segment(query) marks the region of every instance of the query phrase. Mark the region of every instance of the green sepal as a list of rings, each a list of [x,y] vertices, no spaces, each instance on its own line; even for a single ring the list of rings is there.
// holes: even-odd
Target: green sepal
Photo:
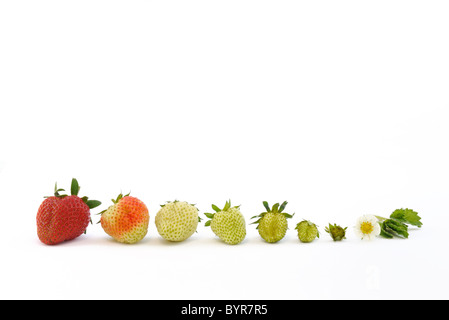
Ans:
[[[123,195],[123,193],[120,193],[115,200],[113,199],[110,200],[115,204],[116,204],[123,198],[129,196],[131,192],[127,193],[129,194]]]
[[[62,194],[59,194],[60,191],[64,191],[66,190],[57,187],[57,182],[55,182],[54,192],[53,196],[57,197],[59,198],[63,198],[67,196],[66,194],[60,195]],[[44,196],[44,198],[48,198],[53,197],[51,196]]]
[[[256,229],[260,228],[259,227],[260,220],[262,219],[262,217],[260,218],[256,221],[249,224],[257,224],[257,225]]]
[[[91,209],[95,208],[101,205],[101,202],[97,200],[88,200],[88,198],[89,197],[85,196],[81,198],[86,205]]]
[[[214,213],[204,213],[204,214],[209,220],[208,219],[205,223],[206,228],[208,225],[209,227],[214,216]]]
[[[214,215],[215,214],[209,213],[204,213],[205,216],[210,219],[213,219]]]
[[[88,200],[86,203],[90,209],[96,208],[97,207],[101,205],[101,202],[97,200]]]
[[[267,201],[263,201],[263,204],[267,211],[268,212],[271,210],[269,206]]]
[[[226,211],[230,209],[231,207],[231,200],[230,200],[226,202],[225,206],[222,211]]]
[[[288,203],[287,201],[284,201],[281,205],[278,212],[281,213],[285,208]]]
[[[71,184],[71,195],[78,196],[80,189],[80,187],[78,181],[74,178],[73,177]]]
[[[175,199],[174,201],[166,201],[166,203],[159,206],[162,208],[166,206],[168,204],[173,203],[177,203],[182,201]],[[183,201],[192,206],[199,211],[199,210],[196,206],[196,204],[192,204],[185,201]],[[130,193],[129,193],[126,195],[122,197],[125,197],[130,195]]]
[[[57,184],[55,181],[55,185],[54,194],[56,197],[65,196],[63,195],[59,195],[60,190],[61,191],[65,191],[66,190],[59,188],[58,190],[57,185]]]
[[[293,218],[293,217],[295,213],[294,213],[291,215],[287,213],[281,213],[287,218]]]

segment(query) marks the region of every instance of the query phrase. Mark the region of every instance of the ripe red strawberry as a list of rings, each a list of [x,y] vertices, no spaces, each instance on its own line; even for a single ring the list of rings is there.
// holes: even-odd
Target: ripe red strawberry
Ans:
[[[60,195],[59,191],[66,191],[63,189],[58,189],[55,183],[55,189],[54,196],[48,197],[43,201],[39,208],[36,219],[37,225],[37,233],[40,240],[47,245],[52,245],[77,238],[85,232],[90,220],[90,209],[100,206],[101,202],[96,200],[88,200],[88,197],[79,198],[78,195],[80,188],[76,179],[72,179],[71,190],[71,195]]]

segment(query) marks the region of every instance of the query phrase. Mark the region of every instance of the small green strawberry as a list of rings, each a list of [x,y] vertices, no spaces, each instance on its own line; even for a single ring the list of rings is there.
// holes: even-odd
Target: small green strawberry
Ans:
[[[319,237],[319,232],[317,226],[313,223],[309,221],[305,220],[299,222],[296,227],[295,229],[298,230],[298,237],[301,242],[306,243],[312,242],[315,238]]]
[[[257,228],[261,237],[266,241],[270,243],[274,243],[280,241],[285,235],[288,228],[288,224],[287,219],[294,216],[284,212],[283,211],[288,203],[285,200],[282,204],[276,203],[271,209],[266,201],[264,201],[263,204],[267,211],[260,214],[260,215],[252,217],[251,219],[260,218],[251,224],[258,224]]]
[[[212,220],[206,221],[205,226],[210,226],[213,232],[222,240],[226,243],[234,245],[239,243],[243,241],[246,236],[246,226],[244,217],[240,211],[238,206],[231,207],[231,202],[229,199],[222,210],[215,205],[211,205],[215,213],[205,213],[206,217]]]
[[[340,241],[344,239],[346,239],[345,235],[347,228],[348,227],[342,228],[342,227],[335,224],[333,225],[329,224],[329,227],[325,227],[325,231],[328,232],[334,241]]]

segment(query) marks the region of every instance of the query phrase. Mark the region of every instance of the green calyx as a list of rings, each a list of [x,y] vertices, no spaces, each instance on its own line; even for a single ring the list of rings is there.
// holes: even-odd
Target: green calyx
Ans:
[[[222,210],[217,206],[214,204],[212,204],[212,209],[216,212],[214,213],[204,213],[205,216],[211,220],[206,220],[205,226],[210,226],[211,222],[214,217],[215,213],[221,212],[223,211],[227,211],[232,208],[238,208],[241,206],[237,206],[231,207],[231,200],[228,201],[227,200],[225,205]]]
[[[124,195],[122,194],[124,193],[120,193],[115,200],[113,199],[110,200],[115,204],[117,204],[121,199],[130,195],[130,191],[128,194]]]
[[[173,203],[177,203],[182,201],[176,200],[172,201],[174,202],[170,201],[168,201],[164,204],[159,206],[162,208],[166,206],[168,204]],[[187,202],[188,204],[192,206],[199,211],[198,208],[196,206],[196,204],[191,204]],[[198,216],[198,222],[201,222],[202,220],[202,218]]]
[[[129,196],[130,195],[130,191],[128,194],[124,195],[122,194],[124,193],[120,193],[117,197],[116,199],[111,199],[111,201],[112,201],[114,205],[118,203],[119,201],[125,197]],[[101,215],[109,209],[110,208],[106,209],[98,213],[97,214],[97,215]],[[98,224],[102,221],[101,220],[96,223]]]
[[[166,203],[162,205],[160,205],[161,208],[165,207],[167,204],[181,202],[178,200],[174,200],[173,202],[171,201],[166,201]]]
[[[345,235],[347,228],[348,227],[342,228],[342,227],[335,224],[333,225],[329,224],[329,226],[327,227],[325,227],[325,231],[328,232],[334,241],[340,241],[344,239],[346,239]]]
[[[71,195],[73,195],[78,196],[80,189],[80,187],[78,181],[74,178],[73,177],[71,184]],[[65,191],[65,189],[59,188],[57,186],[57,182],[55,182],[54,195],[54,196],[59,198],[63,198],[69,196],[66,194],[61,194],[58,192]],[[43,198],[49,198],[49,196],[47,196]]]
[[[420,222],[421,218],[417,213],[411,209],[405,208],[407,209],[397,209],[387,218],[377,216],[375,217],[379,220],[379,224],[381,228],[380,236],[389,239],[396,237],[407,239],[409,236],[408,229],[408,225],[416,226],[420,229],[423,224]]]
[[[87,196],[85,196],[81,198],[86,205],[91,209],[98,207],[101,203],[100,201],[96,200],[89,200]],[[78,181],[74,178],[73,177],[71,184],[71,196],[78,196],[80,189],[80,187]],[[55,183],[54,194],[55,197],[60,198],[64,198],[68,196],[67,194],[61,194],[59,193],[66,190],[57,187],[57,183]],[[43,198],[50,198],[47,196]]]
[[[163,208],[164,207],[168,204],[173,203],[177,203],[182,201],[177,200],[173,200],[175,201],[168,201],[164,204],[159,206]],[[187,202],[185,203],[187,203],[192,206],[196,208],[196,204],[191,204]],[[183,201],[184,202],[186,201]]]
[[[266,212],[264,212],[259,215],[257,215],[250,218],[253,219],[258,218],[257,220],[251,223],[252,224],[257,224],[256,230],[257,229],[259,228],[259,224],[261,220],[267,213],[280,214],[284,216],[286,218],[292,218],[294,214],[293,215],[283,212],[288,202],[286,201],[285,201],[281,204],[277,203],[272,206],[272,208],[271,209],[267,201],[264,201],[263,204],[266,210]]]

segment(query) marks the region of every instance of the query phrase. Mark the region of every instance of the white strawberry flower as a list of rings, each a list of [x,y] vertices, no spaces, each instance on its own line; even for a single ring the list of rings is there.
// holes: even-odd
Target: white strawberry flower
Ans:
[[[363,215],[358,219],[355,227],[354,230],[357,236],[361,238],[363,240],[372,240],[381,233],[381,228],[378,222],[378,219],[373,215]]]

